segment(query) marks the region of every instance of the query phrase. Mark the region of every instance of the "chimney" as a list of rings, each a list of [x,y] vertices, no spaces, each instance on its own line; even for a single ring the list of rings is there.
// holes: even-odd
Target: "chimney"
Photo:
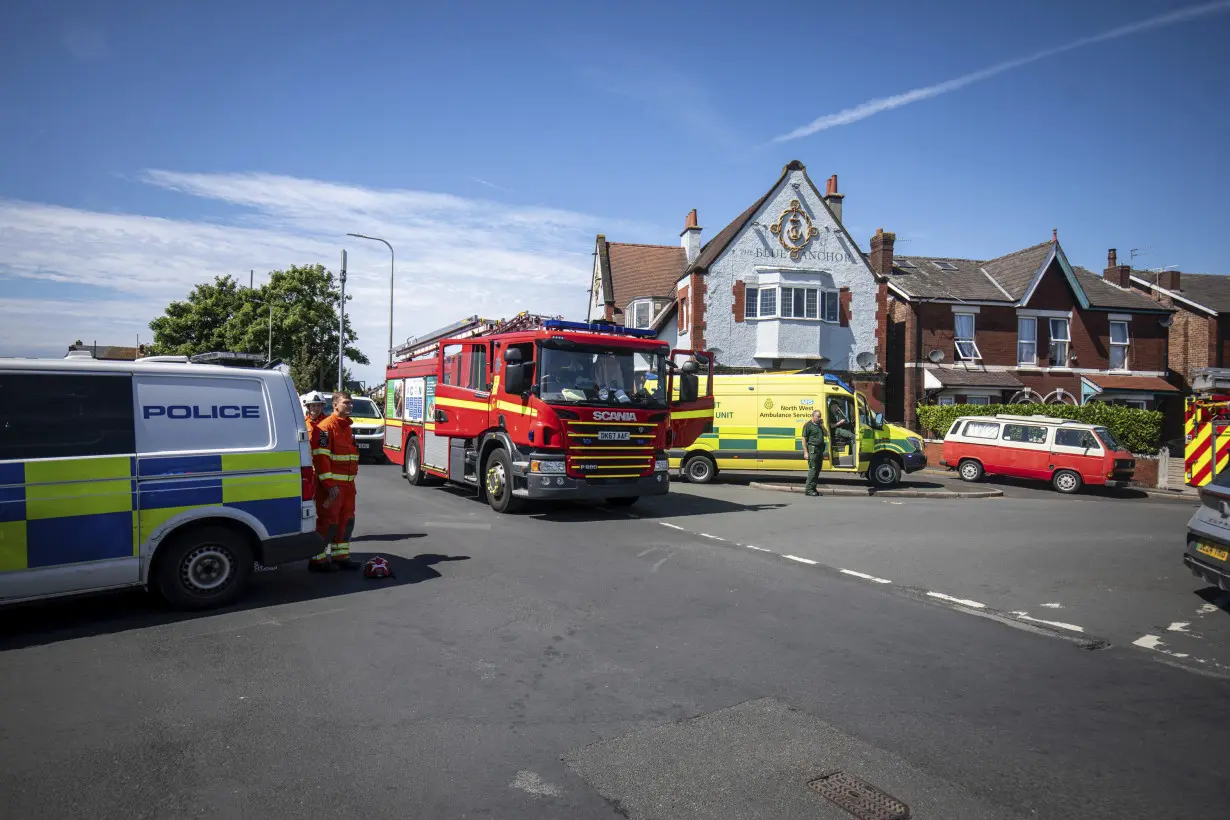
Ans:
[[[681,233],[681,245],[685,249],[687,265],[694,263],[700,252],[701,246],[701,235],[702,229],[698,225],[697,209],[692,209],[687,216],[684,229]]]
[[[1158,280],[1158,286],[1169,291],[1177,291],[1181,290],[1180,283],[1180,271],[1175,268],[1170,270],[1164,270],[1159,273]]]
[[[1128,289],[1131,287],[1130,278],[1131,269],[1129,265],[1121,265],[1117,264],[1117,254],[1116,249],[1108,249],[1107,267],[1103,270],[1103,276],[1104,280],[1121,288]]]
[[[842,224],[842,201],[845,195],[838,193],[838,186],[837,175],[833,174],[827,181],[824,200],[834,215],[839,225]]]
[[[875,235],[871,238],[870,267],[875,274],[887,276],[892,275],[894,255],[895,233],[884,232],[882,228],[878,228]],[[835,178],[832,183],[835,185]]]

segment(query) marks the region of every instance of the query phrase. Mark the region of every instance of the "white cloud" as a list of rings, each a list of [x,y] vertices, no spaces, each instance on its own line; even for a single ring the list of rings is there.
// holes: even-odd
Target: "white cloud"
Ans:
[[[248,269],[256,269],[258,285],[269,270],[319,262],[337,271],[343,247],[349,255],[347,292],[355,297],[348,307],[363,349],[375,365],[357,371],[368,382],[381,379],[388,333],[389,255],[383,245],[345,236],[349,231],[385,237],[396,249],[395,343],[470,314],[506,316],[521,310],[577,317],[585,307],[590,278],[593,235],[599,231],[653,234],[647,226],[552,208],[514,206],[426,191],[376,189],[266,174],[199,174],[152,170],[139,177],[149,184],[238,207],[229,224],[99,212],[0,199],[0,276],[0,294],[11,290],[4,283],[22,279],[19,298],[0,295],[0,313],[15,318],[0,325],[0,355],[59,355],[74,338],[96,337],[100,344],[127,344],[152,337],[147,325],[171,299],[183,298],[194,284],[228,272],[245,282]],[[71,286],[102,288],[103,300],[71,298]]]
[[[774,138],[773,142],[784,142],[807,136],[831,128],[854,123],[883,112],[942,95],[1020,67],[1085,46],[1121,38],[1133,34],[1230,10],[1230,0],[1219,0],[1166,13],[1133,23],[1124,25],[1056,47],[1049,48],[1023,57],[1010,60],[940,83],[887,97],[873,99],[836,113],[822,116],[806,125]]]

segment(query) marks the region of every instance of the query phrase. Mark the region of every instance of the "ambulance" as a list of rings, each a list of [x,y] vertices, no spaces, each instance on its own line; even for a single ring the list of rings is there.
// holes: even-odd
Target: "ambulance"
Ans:
[[[883,422],[882,414],[871,412],[865,397],[833,374],[768,373],[737,375],[717,375],[713,377],[715,403],[713,428],[700,436],[690,448],[669,451],[670,466],[691,483],[711,482],[720,470],[749,471],[806,471],[808,467],[800,430],[815,409],[820,409],[826,433],[826,450],[823,460],[823,471],[861,475],[878,489],[896,486],[902,474],[918,471],[927,465],[923,441],[910,430]]]
[[[258,564],[267,567],[311,557],[323,548],[315,529],[315,484],[306,429],[290,376],[278,371],[191,363],[187,357],[150,357],[131,362],[98,361],[83,350],[61,360],[0,359],[0,390],[8,398],[0,408],[0,605],[88,592],[144,586],[178,608],[201,609],[226,605],[239,597]]]

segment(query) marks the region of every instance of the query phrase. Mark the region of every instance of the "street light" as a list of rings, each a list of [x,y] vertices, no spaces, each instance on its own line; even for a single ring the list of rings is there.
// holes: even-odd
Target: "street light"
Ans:
[[[390,265],[390,290],[388,356],[388,365],[392,365],[393,337],[394,286],[394,269],[395,257],[394,250],[390,243],[381,238],[355,233],[347,233],[348,236],[380,242],[386,245],[390,251],[391,258]]]

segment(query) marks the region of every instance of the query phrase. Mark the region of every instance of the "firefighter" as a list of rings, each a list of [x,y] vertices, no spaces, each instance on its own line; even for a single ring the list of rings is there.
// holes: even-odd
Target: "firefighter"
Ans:
[[[803,425],[801,435],[808,462],[808,474],[804,490],[806,496],[818,496],[816,489],[818,474],[821,469],[825,445],[825,434],[821,411],[817,409],[812,412],[811,419]]]
[[[305,424],[309,433],[313,433],[315,429],[324,418],[325,399],[319,392],[313,392],[306,395],[304,399],[305,409],[306,407]]]
[[[356,478],[359,456],[351,428],[352,399],[348,392],[333,393],[333,413],[318,424],[312,434],[312,457],[320,490],[317,494],[317,530],[326,541],[325,550],[312,558],[309,563],[309,570],[319,572],[331,572],[338,569],[355,570],[360,568],[360,564],[350,558],[350,540],[355,521]]]

